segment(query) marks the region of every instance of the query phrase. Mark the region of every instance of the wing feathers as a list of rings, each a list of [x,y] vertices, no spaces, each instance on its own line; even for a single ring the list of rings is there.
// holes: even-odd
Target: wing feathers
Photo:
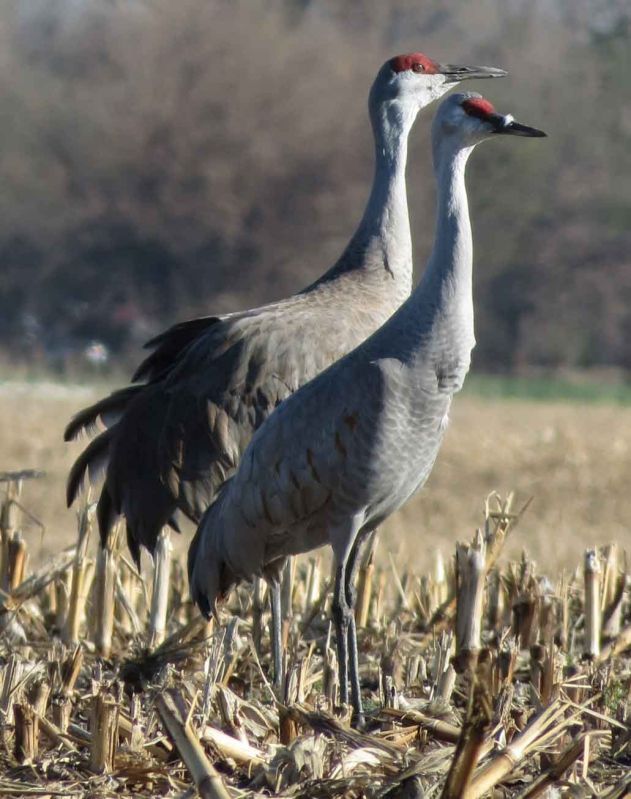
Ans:
[[[104,531],[117,514],[125,515],[130,548],[136,556],[141,545],[152,549],[160,529],[170,520],[176,507],[197,522],[237,463],[244,446],[277,404],[339,356],[361,331],[353,328],[349,337],[338,324],[325,349],[314,345],[309,331],[320,329],[315,322],[321,308],[305,295],[269,307],[223,317],[206,317],[179,324],[148,342],[154,350],[139,367],[133,379],[149,381],[142,385],[133,385],[117,392],[77,414],[65,431],[68,439],[116,413],[122,414],[119,421],[91,443],[73,466],[68,482],[68,502],[74,501],[82,481],[107,465],[107,497],[103,498],[102,518]],[[287,478],[291,495],[289,515],[293,517],[323,502],[321,487],[306,488],[297,468]],[[278,499],[265,497],[265,509],[260,497],[243,511],[250,519],[259,512],[276,521],[282,516]],[[320,468],[306,462],[300,465],[317,484]],[[295,446],[296,436],[289,435]]]
[[[97,506],[97,519],[101,543],[103,547],[106,545],[110,531],[117,521],[118,515],[114,509],[111,497],[106,486],[103,486]],[[139,558],[136,562],[139,567]]]
[[[73,504],[86,478],[92,483],[96,481],[107,467],[107,463],[113,427],[102,433],[90,443],[77,459],[70,470],[67,485],[67,503],[69,507]]]
[[[213,316],[198,318],[177,324],[150,340],[144,346],[149,349],[155,348],[151,354],[143,360],[132,377],[132,382],[147,380],[151,382],[159,379],[167,374],[186,349],[206,331],[221,321],[220,317]]]
[[[77,413],[65,429],[64,436],[64,441],[71,441],[84,431],[90,434],[97,432],[96,422],[100,418],[109,427],[112,419],[108,425],[108,417],[122,414],[130,401],[142,391],[144,387],[140,385],[130,385],[111,394]]]

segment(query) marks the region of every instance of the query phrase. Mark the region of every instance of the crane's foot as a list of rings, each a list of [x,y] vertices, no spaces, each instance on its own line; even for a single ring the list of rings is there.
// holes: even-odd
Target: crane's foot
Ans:
[[[366,718],[363,712],[362,708],[359,712],[354,710],[351,722],[352,727],[359,732],[365,731],[367,726],[366,723]]]

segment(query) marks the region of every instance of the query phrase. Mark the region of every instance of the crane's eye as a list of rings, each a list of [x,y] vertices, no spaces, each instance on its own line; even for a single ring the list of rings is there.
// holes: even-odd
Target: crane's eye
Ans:
[[[417,73],[419,73],[424,72],[425,68],[423,64],[419,62],[415,62],[412,66],[412,70]]]

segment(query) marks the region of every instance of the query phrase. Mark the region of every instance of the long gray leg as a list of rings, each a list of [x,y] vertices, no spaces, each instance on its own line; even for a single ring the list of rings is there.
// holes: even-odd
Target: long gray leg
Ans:
[[[347,591],[349,575],[352,583],[352,573],[356,559],[356,553],[353,557],[357,536],[365,518],[362,513],[345,519],[339,524],[328,529],[336,560],[336,574],[333,604],[333,614],[336,630],[341,703],[348,704],[349,690],[348,682],[350,665],[353,684],[353,706],[356,713],[361,717],[361,701],[358,676],[356,634],[352,608],[348,601]],[[349,663],[349,642],[354,662]]]
[[[348,654],[348,635],[352,613],[346,601],[345,584],[345,574],[346,566],[345,562],[341,562],[336,569],[336,575],[332,610],[335,624],[340,688],[340,701],[344,704],[348,704],[349,695],[348,688],[348,669],[349,665]]]
[[[353,708],[357,721],[361,724],[363,720],[363,713],[359,675],[358,650],[355,611],[357,592],[355,581],[360,558],[359,557],[366,535],[362,534],[356,538],[349,556],[346,570],[345,593],[346,603],[350,610],[350,616],[348,630],[349,673]]]
[[[281,600],[281,586],[279,580],[271,580],[270,585],[271,619],[271,643],[273,656],[274,670],[274,684],[277,690],[281,690],[284,678],[283,669],[282,642],[282,623]]]

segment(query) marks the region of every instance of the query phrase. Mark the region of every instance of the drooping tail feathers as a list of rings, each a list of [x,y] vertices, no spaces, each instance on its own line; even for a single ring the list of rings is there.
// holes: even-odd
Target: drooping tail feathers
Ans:
[[[143,389],[144,385],[131,385],[113,392],[113,393],[90,406],[78,412],[72,419],[65,429],[64,436],[64,441],[73,441],[82,431],[92,435],[97,432],[97,420],[101,419],[108,428],[125,410],[130,401]]]
[[[110,532],[124,512],[126,516],[126,533],[127,543],[132,557],[138,568],[140,568],[141,547],[145,547],[153,556],[160,531],[167,523],[175,532],[180,533],[180,528],[177,518],[177,512],[172,503],[166,509],[160,502],[140,508],[140,513],[132,513],[127,509],[119,507],[117,498],[111,494],[110,486],[106,482],[102,487],[97,507],[97,521],[102,546],[106,545]],[[147,507],[150,507],[152,512],[148,512]]]
[[[176,363],[183,351],[205,331],[221,320],[219,317],[203,317],[178,324],[145,343],[146,348],[156,348],[139,366],[132,378],[132,384],[116,391],[79,412],[75,415],[65,429],[64,441],[72,441],[82,432],[93,434],[97,432],[96,423],[99,418],[109,427],[124,412],[128,405],[147,385],[141,381],[153,382],[166,376]]]
[[[220,321],[220,317],[203,317],[178,324],[150,340],[144,347],[157,347],[141,364],[132,378],[132,384],[116,391],[77,413],[66,427],[64,434],[64,441],[74,440],[80,433],[85,432],[92,435],[97,432],[97,420],[101,419],[108,428],[126,409],[129,404],[146,386],[142,381],[152,382],[165,376],[175,364],[182,353],[202,332]]]
[[[101,545],[105,547],[110,531],[116,522],[119,515],[114,508],[111,496],[106,485],[103,485],[97,506],[97,521],[100,535]],[[139,561],[139,551],[136,558],[134,551],[130,549],[137,564]]]
[[[67,492],[66,496],[68,507],[73,504],[86,478],[92,483],[99,479],[107,467],[110,444],[113,428],[109,428],[93,439],[77,459],[70,470],[67,483]]]

